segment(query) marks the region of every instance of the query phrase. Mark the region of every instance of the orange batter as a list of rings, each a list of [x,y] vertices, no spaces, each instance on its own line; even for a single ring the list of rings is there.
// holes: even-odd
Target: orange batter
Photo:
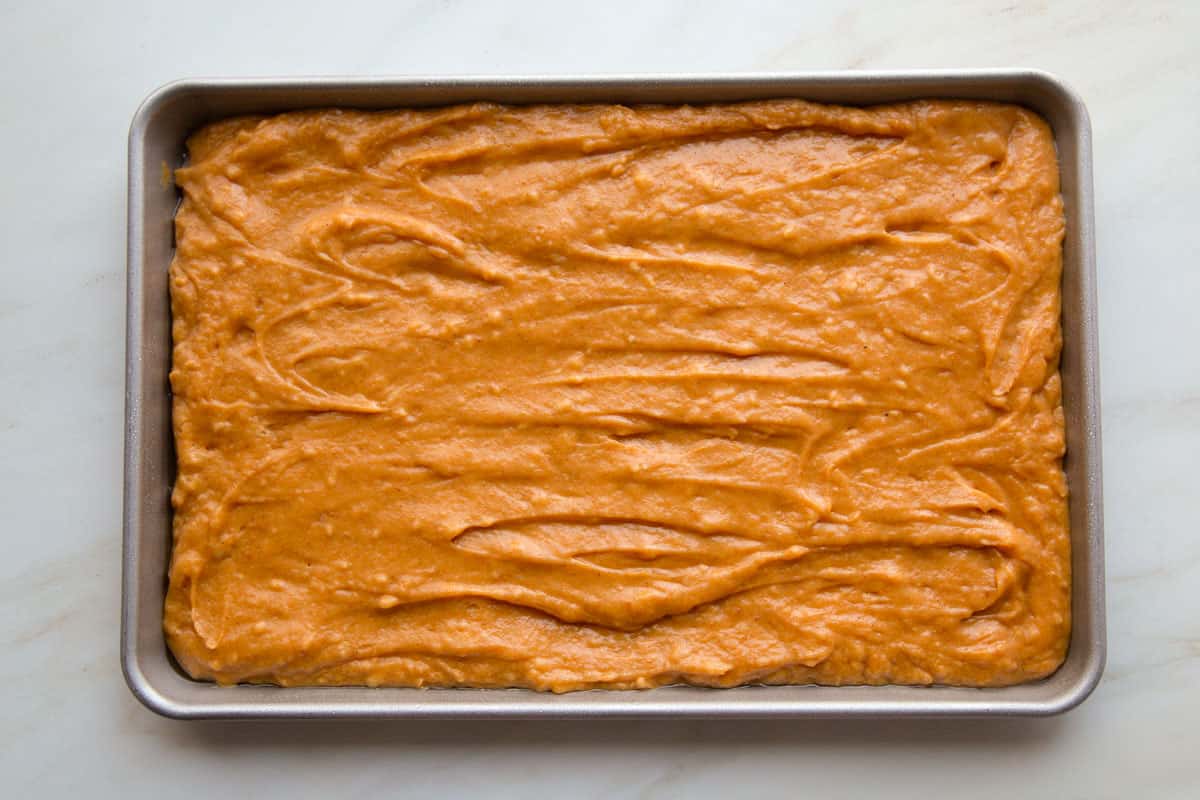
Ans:
[[[1047,675],[1063,661],[1070,623],[1063,423],[1058,372],[1060,248],[1064,225],[1052,135],[1043,120],[1020,107],[970,102],[919,102],[867,110],[775,101],[711,107],[473,106],[377,113],[331,110],[219,121],[191,137],[170,280],[174,315],[175,541],[164,625],[172,651],[191,676],[227,683],[516,686],[548,690],[755,683],[1006,685]]]

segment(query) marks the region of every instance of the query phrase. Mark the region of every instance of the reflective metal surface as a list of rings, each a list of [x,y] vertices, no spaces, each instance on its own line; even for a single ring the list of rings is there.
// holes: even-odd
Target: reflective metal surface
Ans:
[[[1090,124],[1082,100],[1054,77],[1031,70],[989,70],[745,75],[456,78],[314,78],[180,81],[159,89],[144,102],[134,117],[129,138],[127,357],[122,635],[122,667],[131,690],[152,711],[178,718],[407,718],[772,717],[1052,715],[1083,702],[1098,682],[1106,659],[1098,374]],[[231,115],[330,106],[376,108],[451,104],[476,100],[504,102],[723,102],[788,96],[854,106],[937,96],[1017,102],[1040,112],[1054,128],[1067,218],[1064,248],[1062,369],[1068,448],[1066,460],[1073,553],[1073,627],[1067,662],[1044,681],[1006,688],[776,686],[719,690],[676,686],[643,691],[593,691],[554,695],[519,690],[415,689],[348,687],[283,688],[264,686],[221,687],[191,680],[170,660],[162,630],[162,610],[171,537],[170,491],[174,469],[168,378],[171,348],[167,270],[173,253],[173,216],[178,198],[167,171],[182,162],[185,137],[203,123]]]

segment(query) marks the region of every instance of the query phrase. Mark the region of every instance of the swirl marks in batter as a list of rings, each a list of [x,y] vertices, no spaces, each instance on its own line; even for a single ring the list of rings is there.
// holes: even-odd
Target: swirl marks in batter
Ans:
[[[171,280],[174,317],[175,540],[164,624],[172,650],[189,674],[226,683],[518,686],[558,691],[685,682],[722,687],[750,682],[1011,684],[1048,675],[1063,660],[1069,629],[1069,566],[1058,353],[1062,218],[1053,141],[1043,120],[1016,106],[938,100],[858,110],[788,100],[701,107],[473,106],[372,113],[332,109],[228,120],[208,126],[190,139]]]

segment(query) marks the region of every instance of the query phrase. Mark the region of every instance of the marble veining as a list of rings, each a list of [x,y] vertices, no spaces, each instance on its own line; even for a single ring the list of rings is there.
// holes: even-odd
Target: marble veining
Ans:
[[[1200,116],[1195,80],[1200,76],[1200,4],[1172,2],[863,2],[855,4],[637,2],[584,6],[547,2],[343,2],[309,15],[280,0],[252,4],[215,0],[200,12],[166,4],[112,3],[95,12],[48,3],[7,4],[0,11],[0,219],[5,250],[0,308],[0,476],[6,555],[0,562],[0,687],[0,768],[7,796],[335,796],[648,798],[807,795],[910,798],[940,796],[1011,797],[1015,778],[1024,797],[1186,798],[1199,796],[1200,598],[1197,590],[1200,442],[1200,316],[1194,221],[1200,209],[1200,168],[1192,153]],[[153,87],[177,77],[212,75],[720,71],[1033,66],[1060,74],[1087,100],[1094,125],[1109,583],[1109,669],[1098,691],[1063,719],[942,722],[830,722],[395,724],[182,724],[160,719],[140,707],[121,683],[117,651],[124,334],[124,139],[134,108]]]

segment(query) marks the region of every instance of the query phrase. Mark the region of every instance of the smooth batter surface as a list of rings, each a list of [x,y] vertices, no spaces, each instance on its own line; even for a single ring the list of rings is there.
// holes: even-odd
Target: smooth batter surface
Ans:
[[[1009,684],[1050,674],[1064,658],[1070,623],[1064,441],[1058,370],[1060,247],[1064,227],[1053,141],[1045,122],[1020,107],[962,102],[923,102],[865,110],[779,101],[697,108],[471,106],[383,113],[324,111],[217,122],[191,138],[171,281],[174,316],[175,538],[164,624],[173,653],[192,676],[226,682],[521,686],[552,690],[756,682]]]

